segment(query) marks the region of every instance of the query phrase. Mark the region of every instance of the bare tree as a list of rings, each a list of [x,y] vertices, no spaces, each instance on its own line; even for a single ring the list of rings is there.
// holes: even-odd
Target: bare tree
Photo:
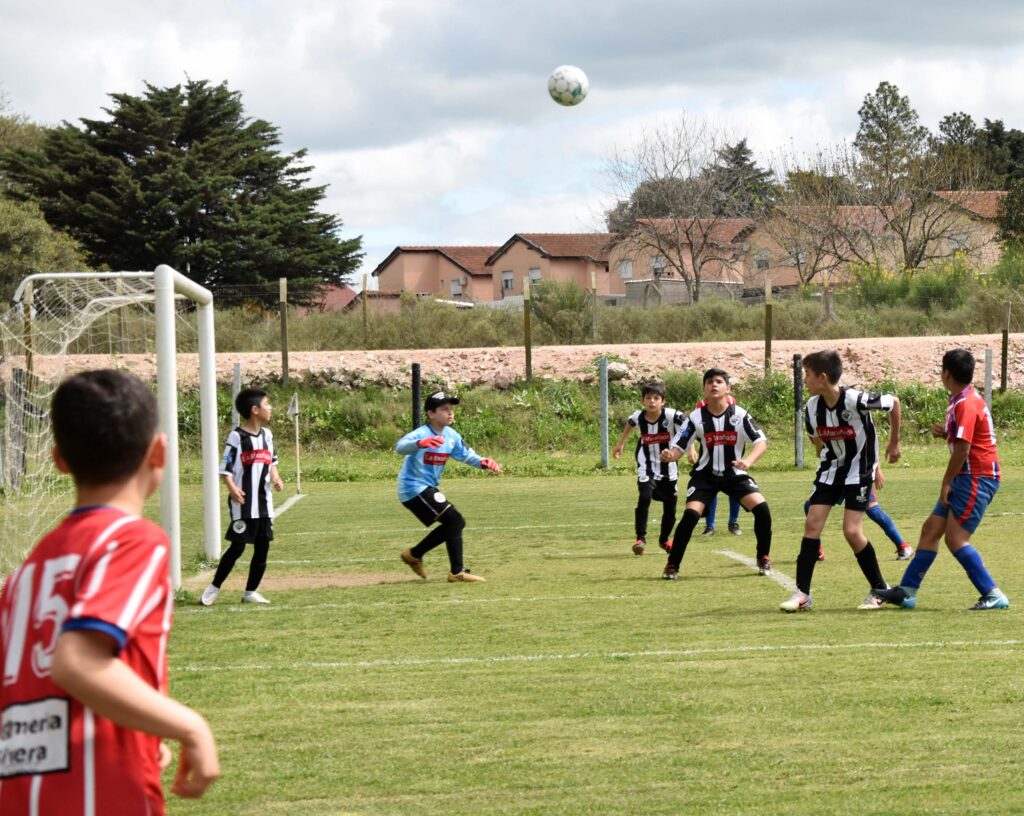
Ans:
[[[722,187],[721,174],[713,170],[728,144],[723,132],[704,121],[692,121],[682,116],[644,133],[636,143],[626,151],[617,151],[607,164],[607,175],[617,202],[606,214],[609,230],[619,233],[618,242],[634,260],[650,259],[652,274],[656,281],[663,277],[676,277],[686,282],[692,303],[699,301],[705,272],[710,269],[732,268],[741,253],[738,239],[754,225],[752,219],[739,217],[746,196],[733,195]]]

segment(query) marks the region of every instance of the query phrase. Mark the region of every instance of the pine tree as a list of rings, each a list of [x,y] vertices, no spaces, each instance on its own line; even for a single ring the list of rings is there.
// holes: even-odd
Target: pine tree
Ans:
[[[310,167],[303,164],[305,151],[282,155],[278,129],[264,120],[246,118],[240,94],[222,85],[190,80],[185,84],[162,89],[147,83],[144,95],[112,94],[107,119],[81,119],[82,128],[68,123],[47,131],[40,151],[19,149],[0,155],[0,167],[17,186],[16,194],[37,202],[50,224],[69,233],[82,244],[93,266],[115,269],[149,269],[166,262],[213,290],[221,286],[289,278],[342,284],[361,258],[361,238],[340,239],[341,220],[316,210],[324,196],[324,188],[307,184]]]

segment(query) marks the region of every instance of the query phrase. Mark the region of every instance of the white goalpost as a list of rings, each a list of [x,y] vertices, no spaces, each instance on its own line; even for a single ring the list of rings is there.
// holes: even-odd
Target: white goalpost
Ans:
[[[155,355],[160,430],[168,436],[168,456],[160,492],[160,522],[171,541],[170,573],[175,589],[181,587],[181,550],[179,424],[178,326],[187,328],[187,341],[195,340],[198,360],[199,428],[203,508],[203,550],[208,561],[220,558],[220,516],[213,294],[165,264],[150,272],[83,272],[38,274],[27,277],[14,293],[13,306],[0,314],[0,383],[2,387],[3,435],[0,439],[0,487],[3,493],[3,517],[0,523],[0,579],[16,566],[30,546],[69,509],[70,483],[55,472],[50,455],[49,403],[60,380],[74,371],[100,367],[132,368],[132,362],[151,362]]]

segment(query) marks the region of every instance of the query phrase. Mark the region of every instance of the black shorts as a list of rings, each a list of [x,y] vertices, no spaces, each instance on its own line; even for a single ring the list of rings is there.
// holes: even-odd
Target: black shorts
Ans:
[[[439,517],[452,506],[444,494],[434,487],[428,487],[417,496],[401,503],[413,513],[422,524],[429,526],[438,521]]]
[[[814,488],[809,500],[809,505],[821,505],[834,506],[845,503],[846,510],[865,512],[872,499],[872,483],[868,482],[857,485],[826,485],[815,483]]]
[[[759,487],[749,475],[718,476],[696,472],[691,475],[687,489],[686,502],[696,501],[703,503],[706,507],[719,492],[724,493],[730,498],[738,501],[743,497],[750,494],[760,492]]]
[[[676,500],[678,480],[663,479],[653,480],[638,481],[638,491],[641,496],[648,495],[652,500],[664,503],[667,501],[671,502]]]
[[[257,541],[272,541],[274,537],[273,530],[273,520],[269,518],[258,518],[254,519],[240,519],[232,521],[229,525],[226,535],[226,540],[233,543],[253,543]]]

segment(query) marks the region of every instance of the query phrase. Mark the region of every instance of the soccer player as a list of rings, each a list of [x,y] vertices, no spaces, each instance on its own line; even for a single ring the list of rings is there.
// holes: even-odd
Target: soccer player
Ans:
[[[933,435],[948,440],[950,457],[941,485],[938,501],[922,528],[917,550],[898,587],[875,591],[875,595],[886,602],[907,608],[916,607],[917,593],[926,574],[937,556],[940,539],[944,538],[949,550],[964,569],[981,596],[972,611],[1009,608],[1009,600],[989,574],[978,551],[969,541],[999,487],[1001,475],[992,418],[985,401],[972,386],[975,367],[974,356],[967,349],[953,349],[945,353],[942,360],[941,381],[950,396],[944,423],[937,423],[931,428]]]
[[[451,582],[484,582],[484,578],[465,568],[463,561],[463,534],[465,519],[438,488],[446,462],[451,457],[472,466],[500,473],[502,468],[493,459],[482,457],[465,445],[460,434],[451,427],[454,421],[454,407],[461,401],[456,397],[439,390],[427,397],[424,406],[428,422],[402,437],[395,446],[395,451],[405,457],[397,479],[400,502],[427,527],[439,523],[418,544],[401,552],[400,559],[423,579],[427,578],[422,559],[426,553],[445,542],[450,568],[447,580]]]
[[[705,527],[701,534],[704,537],[712,537],[716,531],[716,519],[718,498],[716,494],[709,502],[705,508],[702,516],[705,520]],[[737,536],[743,534],[739,524],[740,503],[733,498],[729,498],[729,507],[728,530],[730,534]],[[691,464],[695,464],[701,457],[695,440],[686,453]],[[695,411],[706,405],[706,400],[702,399],[695,404]],[[731,394],[728,398],[729,404],[735,404],[735,399]]]
[[[707,503],[720,492],[738,500],[753,515],[758,569],[761,575],[770,575],[771,517],[768,504],[747,471],[763,454],[767,447],[767,438],[744,409],[728,400],[731,390],[728,374],[720,368],[711,368],[703,374],[703,385],[706,404],[689,415],[662,456],[663,461],[679,461],[694,437],[702,444],[701,458],[692,469],[687,489],[687,501],[682,518],[677,526],[662,577],[666,580],[678,580],[679,567],[693,532]],[[746,444],[753,445],[747,453]]]
[[[877,435],[870,412],[881,409],[890,412],[890,438],[886,449],[888,461],[893,463],[899,460],[900,402],[894,395],[864,392],[838,384],[842,374],[842,360],[835,350],[810,353],[803,361],[805,387],[810,395],[805,410],[806,430],[819,454],[820,462],[816,474],[796,569],[796,592],[779,606],[785,612],[803,611],[812,608],[811,587],[813,572],[821,551],[821,533],[833,506],[845,503],[843,532],[869,585],[869,590],[886,588],[873,546],[863,533],[862,520],[869,503],[879,456]],[[870,592],[858,609],[878,609],[882,602]]]
[[[659,382],[648,382],[641,386],[642,408],[628,417],[622,433],[613,451],[613,456],[617,461],[621,456],[625,443],[635,427],[640,429],[636,449],[638,500],[634,515],[636,539],[631,549],[635,555],[642,555],[645,550],[648,515],[652,500],[661,502],[663,507],[658,546],[668,552],[675,519],[677,499],[678,465],[674,462],[663,462],[659,457],[684,419],[682,412],[665,406],[665,386]]]
[[[174,604],[168,566],[170,542],[160,527],[140,517],[146,500],[162,481],[167,439],[157,431],[157,406],[150,388],[124,371],[103,370],[80,373],[63,382],[54,393],[50,413],[55,444],[52,454],[58,471],[71,474],[75,487],[74,509],[55,529],[43,537],[4,585],[0,600],[0,808],[2,816],[116,814],[165,814],[160,774],[172,758],[163,738],[181,742],[180,762],[171,790],[180,797],[200,797],[220,773],[212,732],[201,715],[167,696],[167,649]]]
[[[212,582],[202,593],[200,603],[207,607],[214,603],[224,582],[248,543],[253,543],[253,552],[242,602],[268,604],[269,600],[257,591],[265,571],[270,544],[274,537],[273,528],[274,513],[271,487],[280,492],[284,487],[278,472],[272,433],[265,425],[271,421],[272,407],[265,391],[249,387],[240,391],[235,400],[235,406],[242,420],[241,425],[229,432],[219,472],[229,491],[228,503],[230,518],[226,538],[231,544],[221,557]]]

